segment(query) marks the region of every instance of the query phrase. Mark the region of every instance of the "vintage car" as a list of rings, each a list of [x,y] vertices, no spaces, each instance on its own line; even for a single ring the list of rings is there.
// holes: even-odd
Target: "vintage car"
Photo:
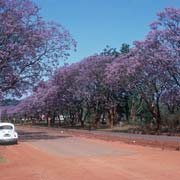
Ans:
[[[15,126],[11,123],[1,123],[0,121],[0,144],[9,143],[13,143],[17,144],[18,142],[18,135],[16,131],[15,130]]]

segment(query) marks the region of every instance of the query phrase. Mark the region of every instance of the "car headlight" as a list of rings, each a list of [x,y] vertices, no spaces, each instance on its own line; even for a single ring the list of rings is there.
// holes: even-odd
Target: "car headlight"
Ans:
[[[17,138],[18,137],[17,133],[14,133],[14,137]]]

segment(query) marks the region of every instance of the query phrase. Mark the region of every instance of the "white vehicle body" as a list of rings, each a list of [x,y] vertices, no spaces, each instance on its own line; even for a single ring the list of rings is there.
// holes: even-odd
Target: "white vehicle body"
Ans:
[[[16,131],[15,130],[15,126],[11,123],[0,123],[0,143],[16,143],[17,145],[18,141],[18,135]]]

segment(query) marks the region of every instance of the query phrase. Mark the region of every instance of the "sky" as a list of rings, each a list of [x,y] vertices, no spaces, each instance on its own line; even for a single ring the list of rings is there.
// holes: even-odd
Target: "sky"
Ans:
[[[71,63],[80,61],[84,58],[94,54],[99,53],[108,45],[114,48],[120,49],[122,43],[127,43],[132,45],[133,41],[138,40],[143,40],[149,31],[149,26],[153,21],[157,19],[156,13],[160,11],[167,7],[171,7],[180,8],[180,0],[34,0],[37,5],[41,8],[40,14],[45,20],[50,21],[52,20],[61,24],[67,29],[68,29],[73,37],[77,42],[77,52],[72,52],[68,62]]]

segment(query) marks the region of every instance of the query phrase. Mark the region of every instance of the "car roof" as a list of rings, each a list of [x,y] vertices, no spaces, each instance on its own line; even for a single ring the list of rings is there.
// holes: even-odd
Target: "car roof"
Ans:
[[[7,126],[5,125],[9,126],[13,126],[13,127],[15,126],[11,123],[3,122],[2,124],[0,121],[0,126]]]

